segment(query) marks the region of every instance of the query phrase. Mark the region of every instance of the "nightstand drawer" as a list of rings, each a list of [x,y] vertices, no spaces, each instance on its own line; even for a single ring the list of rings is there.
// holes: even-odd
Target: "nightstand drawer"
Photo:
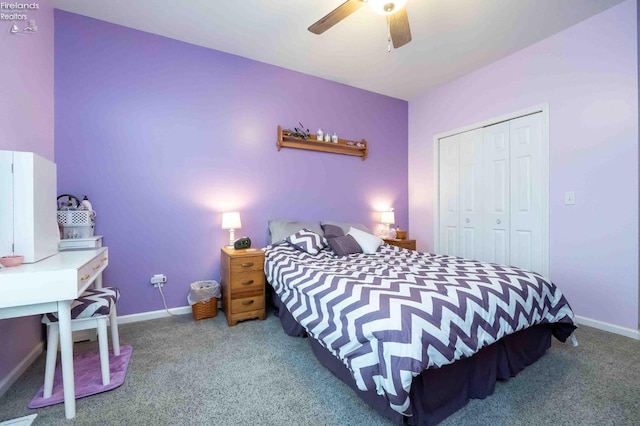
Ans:
[[[263,272],[264,265],[263,263],[264,261],[263,256],[242,256],[244,257],[230,258],[230,272],[233,276],[233,274],[246,272],[253,271],[258,271]]]
[[[252,271],[232,274],[230,278],[230,283],[231,291],[238,291],[238,292],[254,290],[259,290],[263,289],[264,283],[264,272],[261,270],[258,271]]]
[[[264,295],[257,296],[239,299],[231,300],[231,312],[234,314],[244,312],[260,310],[264,309],[264,304],[265,300]]]

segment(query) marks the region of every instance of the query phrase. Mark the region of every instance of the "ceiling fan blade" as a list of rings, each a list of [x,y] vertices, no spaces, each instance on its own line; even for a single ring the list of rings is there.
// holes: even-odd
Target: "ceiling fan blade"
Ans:
[[[308,28],[309,31],[315,34],[321,34],[360,8],[363,4],[363,0],[347,0],[347,1],[319,20]]]
[[[410,42],[412,40],[406,7],[403,7],[397,12],[389,16],[390,20],[389,23],[390,33],[394,48],[399,48]]]

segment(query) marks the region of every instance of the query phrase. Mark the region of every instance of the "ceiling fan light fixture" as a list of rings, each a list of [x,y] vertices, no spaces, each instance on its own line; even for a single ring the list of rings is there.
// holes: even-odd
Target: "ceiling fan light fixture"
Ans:
[[[407,0],[368,0],[368,3],[375,12],[381,15],[390,15],[396,12],[406,5]]]

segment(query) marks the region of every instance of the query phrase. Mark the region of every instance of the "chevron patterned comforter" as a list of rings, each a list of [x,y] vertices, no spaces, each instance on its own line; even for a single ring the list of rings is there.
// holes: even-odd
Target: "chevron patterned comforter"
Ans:
[[[391,408],[407,416],[411,416],[409,393],[413,378],[425,369],[439,367],[469,356],[505,336],[535,324],[560,322],[573,325],[573,312],[559,289],[538,274],[511,267],[407,250],[384,244],[375,255],[355,254],[337,258],[328,248],[313,256],[286,244],[267,247],[265,269],[268,281],[293,316],[304,328],[350,370],[359,389],[376,391],[387,398]]]

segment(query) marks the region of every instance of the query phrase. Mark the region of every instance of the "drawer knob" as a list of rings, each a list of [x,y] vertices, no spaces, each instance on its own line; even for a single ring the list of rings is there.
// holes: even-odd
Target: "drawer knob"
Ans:
[[[250,300],[248,301],[244,301],[243,300],[242,305],[247,306],[248,306],[254,303],[254,300]]]
[[[242,263],[241,266],[244,267],[250,267],[254,265],[254,263],[252,262],[245,262],[247,263]]]
[[[101,264],[97,264],[93,266],[93,270],[99,269],[101,266]]]
[[[102,261],[107,261],[108,260],[108,256],[107,258],[106,256],[102,258]]]
[[[240,284],[245,285],[249,285],[255,282],[254,281],[253,279],[251,280],[244,281]]]
[[[81,279],[81,281],[87,280],[90,276],[90,274],[85,274]]]

